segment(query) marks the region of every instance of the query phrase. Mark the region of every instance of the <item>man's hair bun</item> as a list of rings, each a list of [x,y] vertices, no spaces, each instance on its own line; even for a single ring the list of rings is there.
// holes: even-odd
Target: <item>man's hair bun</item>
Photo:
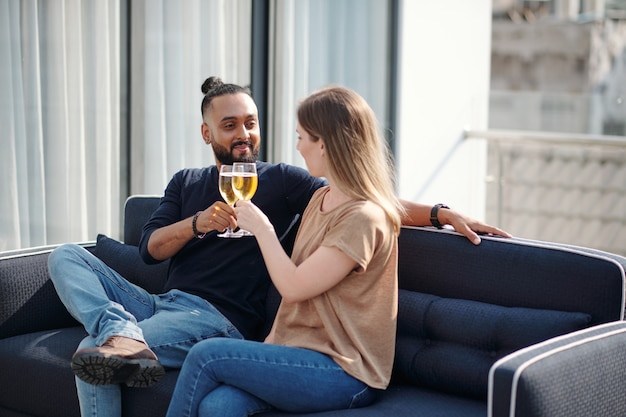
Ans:
[[[206,95],[208,92],[218,87],[219,86],[224,84],[222,80],[218,77],[214,76],[210,76],[212,77],[207,78],[202,85],[201,89],[202,93]]]
[[[204,96],[202,100],[201,108],[201,112],[203,116],[206,109],[210,107],[212,99],[219,96],[230,94],[244,93],[251,97],[252,97],[251,90],[247,87],[243,87],[236,84],[225,84],[218,76],[212,76],[207,78],[202,85],[201,90]]]

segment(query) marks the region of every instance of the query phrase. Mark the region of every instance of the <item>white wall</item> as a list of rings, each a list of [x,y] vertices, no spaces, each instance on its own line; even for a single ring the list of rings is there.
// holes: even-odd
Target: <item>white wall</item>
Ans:
[[[398,117],[396,136],[396,161],[399,177],[399,194],[401,198],[429,204],[443,202],[468,215],[483,220],[485,216],[486,143],[476,140],[459,143],[464,128],[479,130],[486,129],[488,125],[491,31],[491,0],[452,0],[444,2],[427,2],[412,0],[405,0],[401,2],[400,17]]]

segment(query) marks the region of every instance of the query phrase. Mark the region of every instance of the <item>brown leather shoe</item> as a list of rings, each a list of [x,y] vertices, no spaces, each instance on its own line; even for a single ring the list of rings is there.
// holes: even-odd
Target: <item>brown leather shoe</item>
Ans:
[[[78,378],[92,385],[125,384],[131,387],[148,387],[158,382],[165,374],[164,368],[159,362],[156,356],[144,342],[121,336],[113,336],[108,338],[102,346],[98,347],[81,349],[75,352],[72,358],[71,367]]]

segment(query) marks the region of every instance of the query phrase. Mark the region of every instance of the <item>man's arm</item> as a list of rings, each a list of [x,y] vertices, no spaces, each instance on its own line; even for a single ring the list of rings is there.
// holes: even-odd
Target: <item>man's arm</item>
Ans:
[[[512,235],[501,229],[484,223],[447,208],[440,208],[437,214],[437,218],[442,225],[450,225],[458,232],[463,235],[476,245],[480,244],[481,240],[478,233],[508,237]],[[406,215],[403,219],[403,225],[412,226],[431,226],[430,217],[432,206],[418,203],[414,203],[406,200],[400,200],[406,211]]]

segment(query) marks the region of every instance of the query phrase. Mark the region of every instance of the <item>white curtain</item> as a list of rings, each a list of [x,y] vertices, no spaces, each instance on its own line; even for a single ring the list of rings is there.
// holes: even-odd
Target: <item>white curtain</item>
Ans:
[[[388,0],[272,0],[270,12],[270,57],[269,82],[270,100],[269,125],[264,136],[268,142],[268,159],[304,166],[304,162],[295,148],[295,119],[298,102],[315,90],[329,84],[339,84],[352,88],[364,97],[376,113],[382,128],[386,128],[389,93],[389,38],[392,30],[389,26],[389,13],[390,5]]]
[[[183,167],[204,166],[213,163],[212,150],[201,140],[201,85],[208,76],[217,75],[225,81],[247,85],[250,81],[251,0],[135,0],[131,2],[131,15],[126,17],[125,0],[0,0],[0,128],[0,250],[12,249],[75,241],[93,241],[99,232],[120,239],[122,209],[126,194],[161,194],[172,174]],[[122,18],[130,19],[130,70],[121,58]],[[119,133],[125,129],[120,120],[130,121],[130,156]],[[130,190],[125,187],[126,167],[131,164]],[[126,113],[127,92],[131,98],[130,114]],[[119,80],[130,79],[129,93]]]
[[[171,176],[181,168],[206,166],[214,163],[212,149],[203,142],[200,129],[202,121],[200,109],[202,98],[201,85],[208,76],[219,76],[224,82],[245,85],[250,84],[251,54],[251,0],[145,0],[132,2],[132,25],[131,92],[132,102],[131,163],[132,171],[131,194],[152,194],[161,195]]]
[[[247,85],[250,81],[252,0],[188,0],[181,2],[174,0],[134,0],[132,4],[132,45],[131,72],[132,122],[131,193],[161,194],[172,174],[183,167],[204,166],[214,163],[211,148],[205,145],[200,136],[201,115],[199,110],[202,97],[200,86],[209,75],[219,75],[224,81]],[[355,89],[366,98],[377,114],[383,126],[387,119],[389,68],[389,0],[270,0],[270,48],[268,124],[261,127],[263,138],[268,147],[268,162],[286,162],[305,166],[295,147],[295,113],[297,102],[315,89],[330,83],[342,84]]]
[[[212,74],[226,81],[245,85],[250,84],[252,0],[133,0],[129,17],[123,0],[0,0],[0,228],[0,250],[74,241],[93,240],[98,232],[120,238],[121,210],[126,194],[161,194],[172,175],[181,168],[205,166],[214,163],[211,148],[201,140],[201,83]],[[386,119],[388,75],[388,0],[270,0],[269,123],[261,129],[268,148],[268,160],[304,165],[294,147],[296,102],[324,84],[339,83],[355,89],[367,99],[383,123]],[[122,58],[123,18],[130,19],[130,70]],[[126,126],[121,120],[130,122],[130,156],[120,133]],[[130,166],[130,189],[125,187],[126,167]],[[129,114],[124,104],[129,93],[131,102]],[[129,92],[120,80],[129,79]]]
[[[119,1],[82,1],[78,0],[30,1],[0,0],[0,136],[0,250],[64,242],[93,240],[97,231],[109,231],[117,227],[119,218],[119,96]]]

